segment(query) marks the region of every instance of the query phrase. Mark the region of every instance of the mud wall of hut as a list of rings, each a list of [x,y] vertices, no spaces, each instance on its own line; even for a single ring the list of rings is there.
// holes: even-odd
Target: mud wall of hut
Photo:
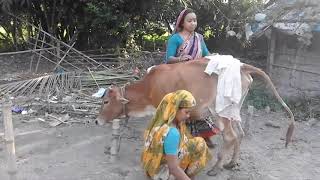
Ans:
[[[276,86],[282,96],[289,97],[298,97],[305,96],[309,97],[320,96],[320,33],[313,33],[312,44],[309,46],[302,45],[298,42],[296,37],[294,36],[287,35],[281,32],[275,32],[273,35],[275,39],[273,57],[274,55],[272,62],[269,61],[269,74],[271,75],[272,79]],[[273,54],[269,47],[269,56]]]

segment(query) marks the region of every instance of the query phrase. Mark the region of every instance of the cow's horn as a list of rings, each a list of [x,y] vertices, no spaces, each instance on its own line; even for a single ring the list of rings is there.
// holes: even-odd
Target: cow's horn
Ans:
[[[120,100],[122,104],[126,104],[129,103],[129,100],[125,98],[121,97],[123,98],[120,98]]]

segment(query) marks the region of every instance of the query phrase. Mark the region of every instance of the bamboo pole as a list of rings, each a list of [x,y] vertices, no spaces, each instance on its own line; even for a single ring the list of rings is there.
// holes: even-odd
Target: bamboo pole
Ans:
[[[112,143],[110,151],[111,157],[111,162],[116,162],[118,160],[119,156],[118,154],[120,149],[120,139],[119,141],[120,135],[120,119],[114,119],[112,123]]]
[[[59,65],[60,67],[60,64],[65,58],[69,52],[73,47],[75,44],[74,42],[69,48],[62,58],[60,60],[56,65],[54,69],[56,69]]]
[[[44,41],[43,43],[49,47],[47,48],[39,49],[33,50],[35,51],[30,50],[28,50],[33,52],[36,51],[48,50],[52,50],[57,49],[56,46],[54,46]],[[27,43],[34,46],[35,44],[29,41],[26,41]],[[38,45],[35,47],[40,48],[42,47],[37,44]],[[64,53],[63,49],[62,51],[60,46],[60,48],[60,52],[63,52]],[[38,41],[43,42],[41,40]],[[57,55],[54,56],[59,57]]]
[[[80,70],[80,68],[65,60],[64,62],[67,64],[68,64],[73,67],[79,70]],[[56,54],[52,53],[54,52],[46,51],[48,53],[56,57],[57,57]],[[52,62],[57,65],[57,63],[52,60],[49,61]],[[65,68],[60,65],[60,67],[64,68],[65,70]],[[44,57],[46,56],[42,55],[40,55]],[[48,59],[50,58],[45,57]]]
[[[39,53],[37,53],[38,55],[44,58],[50,62],[54,64],[56,64],[56,62],[54,62],[54,61]],[[81,69],[75,66],[74,66],[76,69],[81,70]],[[67,68],[63,67],[62,68],[64,69],[68,71],[69,71]],[[72,64],[72,66],[73,66],[73,65]]]
[[[31,23],[27,21],[26,21],[23,19],[12,14],[13,13],[7,13],[12,16],[29,25],[30,25],[41,32],[46,36],[47,36],[52,39],[60,42],[61,45],[66,47],[70,47],[71,46],[65,43],[66,42],[61,41],[49,33],[37,27]],[[106,66],[105,66],[102,64],[98,62],[86,55],[79,51],[74,48],[72,48],[72,52],[73,51],[80,55],[84,57],[84,60],[88,62],[93,66],[95,65],[91,63],[93,62],[96,63],[98,65],[103,67],[107,69],[110,69]]]
[[[57,47],[56,51],[58,59],[59,60],[61,56],[60,53],[60,43],[61,42],[57,41]]]
[[[11,52],[0,53],[0,56],[5,55],[15,55],[20,54],[29,53],[45,50],[51,50],[56,48],[45,48],[43,49],[34,49],[21,51]],[[27,42],[28,43],[32,45],[34,45],[33,43]]]
[[[92,78],[98,87],[99,89],[100,87],[95,78],[94,77],[94,76],[91,71],[89,67],[87,67],[88,70]]]
[[[244,131],[247,136],[250,136],[251,135],[250,128],[254,114],[254,106],[249,105],[248,108],[248,115],[249,115],[245,122],[244,127]]]
[[[274,29],[271,29],[271,36],[268,49],[269,52],[268,53],[267,64],[268,62],[267,71],[271,79],[272,73],[272,64],[274,63],[275,53],[274,53],[276,46],[276,33]]]
[[[35,73],[37,73],[40,60],[41,59],[42,51],[40,51],[39,54],[38,59],[35,70]],[[43,35],[43,37],[41,45],[41,49],[43,49],[43,45],[44,45],[43,41],[45,41],[45,35]]]
[[[90,61],[91,61],[99,65],[101,65],[101,63],[99,63],[88,56],[73,48],[72,47],[72,51],[73,51],[83,56],[84,57],[85,57],[84,59],[93,65]],[[43,31],[41,32],[53,39],[55,39],[59,41],[58,39],[57,39],[53,36],[45,31],[44,31],[40,29],[40,31]],[[66,47],[70,47],[71,46],[67,44],[62,41],[60,41],[61,44]],[[108,69],[106,66],[102,65],[104,68]],[[36,27],[33,25],[36,29],[38,27]]]
[[[53,47],[54,48],[44,48],[42,49],[46,51],[44,52],[46,52],[59,59],[61,58],[59,57],[54,53],[48,50],[52,49],[56,49],[56,47],[55,47],[50,44],[49,45]],[[81,70],[80,68],[76,66],[69,62],[65,59],[64,62],[79,70]],[[45,56],[41,54],[38,54],[42,57],[43,57],[48,60],[50,58],[48,58]],[[56,65],[58,64],[52,60],[49,60],[51,62],[55,64]],[[61,52],[66,53],[68,52],[65,52],[61,50],[60,50]],[[65,68],[60,65],[62,68],[67,69]],[[44,42],[44,44],[48,44],[47,43]],[[32,44],[31,42],[30,44]],[[41,46],[40,48],[42,48]]]
[[[56,54],[48,50],[56,49],[57,49],[57,47],[51,44],[46,42],[47,41],[43,41],[39,40],[46,45],[51,47],[49,48],[43,48],[43,49],[48,51],[45,52],[47,52],[55,57],[60,60],[62,58]],[[64,49],[62,48],[69,49],[67,46],[63,46],[63,44],[60,42],[62,41],[55,40],[59,42],[60,49],[59,52],[61,54],[65,54],[68,52],[61,49]],[[74,56],[70,55],[73,53],[77,54],[76,52],[72,52],[72,48],[71,50],[67,55],[67,57],[71,57],[69,58],[74,59]],[[76,56],[82,58],[79,60],[84,60],[89,61],[85,59],[86,58],[80,55]],[[32,45],[34,45],[34,44],[28,41],[26,42]],[[40,48],[40,49],[37,50],[41,50],[41,48],[42,47],[37,45],[37,48]],[[93,67],[94,65],[90,62]],[[61,43],[62,45],[61,47]]]
[[[3,105],[2,110],[3,108],[3,112],[4,132],[4,136],[5,142],[7,149],[7,155],[8,173],[10,180],[15,180],[18,178],[16,177],[17,171],[16,158],[15,151],[14,134],[12,120],[12,114],[11,109],[12,103],[7,96],[6,100]]]
[[[37,50],[36,49],[39,38],[39,34],[41,33],[37,33],[36,42],[35,42],[33,50]],[[30,72],[32,72],[32,65],[34,57],[34,52],[31,57],[30,66]]]
[[[284,65],[274,64],[270,64],[273,66],[282,68],[292,70],[298,71],[306,73],[308,73],[316,75],[320,75],[320,72],[311,71],[297,68],[293,67],[288,67]]]

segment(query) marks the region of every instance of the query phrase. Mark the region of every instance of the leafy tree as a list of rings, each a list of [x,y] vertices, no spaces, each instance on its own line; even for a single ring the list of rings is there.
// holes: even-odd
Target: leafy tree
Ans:
[[[119,0],[115,1],[107,0],[2,0],[1,6],[0,33],[0,48],[7,47],[22,48],[28,38],[36,36],[35,30],[25,23],[8,14],[12,14],[40,27],[63,41],[69,43],[76,41],[76,48],[83,49],[126,47],[130,49],[134,48],[138,49],[142,46],[152,42],[154,46],[164,46],[166,38],[172,31],[172,27],[178,14],[183,8],[188,7],[193,8],[198,17],[198,32],[204,34],[208,42],[212,42],[214,46],[218,46],[227,39],[226,32],[232,30],[239,34],[243,34],[243,28],[245,23],[249,21],[253,13],[262,7],[262,0],[229,0],[227,4],[222,0],[124,0]],[[244,38],[238,38],[230,37],[239,42],[239,45],[244,42]]]

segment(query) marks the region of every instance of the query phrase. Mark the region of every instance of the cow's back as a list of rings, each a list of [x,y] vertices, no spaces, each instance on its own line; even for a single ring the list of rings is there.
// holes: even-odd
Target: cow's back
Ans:
[[[199,116],[202,108],[214,103],[215,101],[217,85],[217,76],[215,75],[210,76],[204,73],[205,68],[208,62],[204,60],[197,60],[184,63],[170,64],[165,64],[157,66],[150,71],[148,75],[144,79],[145,83],[149,88],[149,96],[154,106],[157,106],[165,95],[168,93],[183,89],[191,92],[194,96],[197,102],[197,106],[193,112],[191,116]]]

